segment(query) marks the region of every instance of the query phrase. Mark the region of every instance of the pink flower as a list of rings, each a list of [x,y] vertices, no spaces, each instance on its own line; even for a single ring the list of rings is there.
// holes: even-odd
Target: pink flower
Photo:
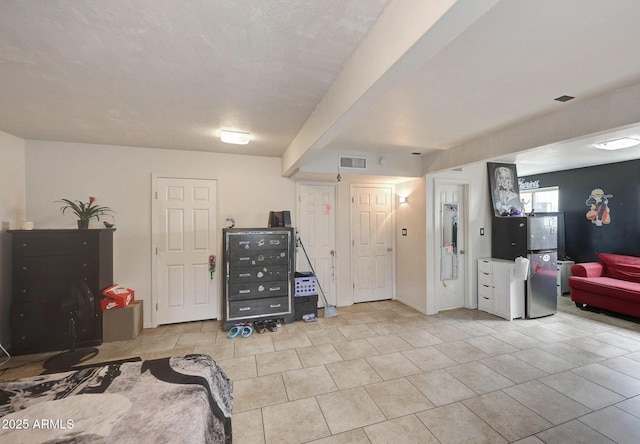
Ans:
[[[95,202],[96,198],[92,196],[90,196],[89,199],[89,203],[90,205]]]

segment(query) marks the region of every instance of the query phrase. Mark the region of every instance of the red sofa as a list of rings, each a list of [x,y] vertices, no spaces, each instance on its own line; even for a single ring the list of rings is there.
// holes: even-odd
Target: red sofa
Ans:
[[[571,268],[572,275],[569,279],[569,285],[571,289],[571,299],[581,308],[586,305],[636,317],[640,317],[640,257],[601,253],[596,253],[601,262],[593,262],[577,264]]]

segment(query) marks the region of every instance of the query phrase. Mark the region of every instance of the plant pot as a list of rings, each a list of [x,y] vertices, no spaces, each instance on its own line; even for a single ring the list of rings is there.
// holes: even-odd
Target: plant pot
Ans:
[[[78,228],[79,229],[88,229],[90,220],[77,220]]]

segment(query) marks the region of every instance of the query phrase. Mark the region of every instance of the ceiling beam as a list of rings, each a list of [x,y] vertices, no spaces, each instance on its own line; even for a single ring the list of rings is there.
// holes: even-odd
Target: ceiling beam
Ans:
[[[289,177],[340,134],[342,130],[363,114],[375,103],[409,75],[437,54],[466,29],[501,0],[439,0],[435,1],[413,0],[395,0],[389,4],[344,68],[282,156],[282,175]]]

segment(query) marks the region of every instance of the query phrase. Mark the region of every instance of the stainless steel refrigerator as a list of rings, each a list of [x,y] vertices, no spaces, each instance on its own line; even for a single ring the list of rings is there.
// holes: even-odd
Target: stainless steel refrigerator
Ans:
[[[552,216],[532,217],[512,217],[494,218],[492,222],[492,257],[514,261],[516,257],[526,257],[529,261],[529,267],[525,295],[525,314],[527,318],[536,318],[550,315],[557,312],[557,216]]]

